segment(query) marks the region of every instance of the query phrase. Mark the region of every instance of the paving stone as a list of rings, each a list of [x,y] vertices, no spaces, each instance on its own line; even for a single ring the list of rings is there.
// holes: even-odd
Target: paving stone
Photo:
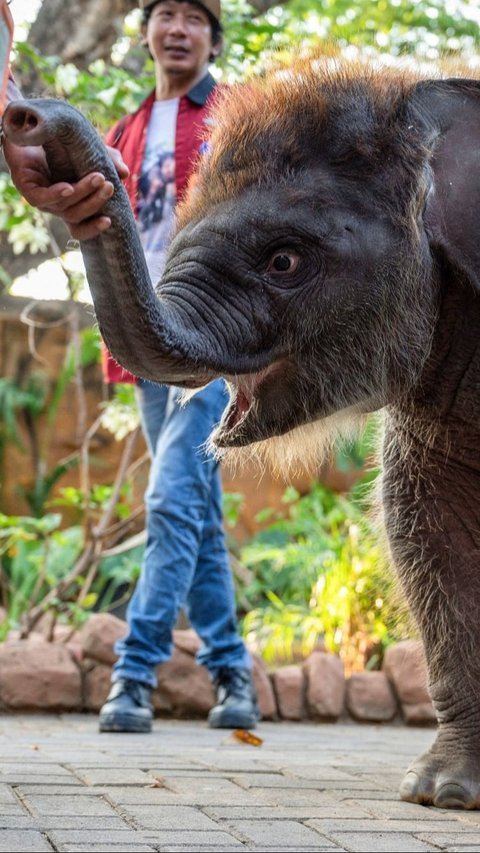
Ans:
[[[236,808],[235,806],[212,806],[204,807],[203,811],[215,820],[244,820],[251,818],[254,820],[259,820],[265,818],[272,820],[285,820],[285,819],[306,821],[312,818],[323,818],[332,816],[332,809],[328,808],[328,813],[326,816],[324,807],[304,805],[306,806],[275,806],[267,805],[262,803],[262,805],[258,805],[247,808],[243,807]],[[344,812],[339,812],[340,817]]]
[[[312,818],[317,818],[322,819],[326,817],[331,818],[334,813],[339,819],[346,814],[340,804],[337,812],[333,812],[333,808],[329,808],[327,813],[325,807],[311,806],[283,806],[261,805],[245,808],[246,807],[220,806],[203,807],[203,811],[214,819],[220,821],[237,820],[241,820],[250,818],[255,819],[261,819],[265,818],[273,820],[280,820],[289,819],[302,821],[306,821]]]
[[[207,777],[212,778],[225,779],[229,778],[229,774],[223,771],[210,768],[198,768],[193,766],[178,768],[159,765],[153,765],[151,763],[143,763],[138,765],[140,769],[152,776],[159,776],[171,778],[177,778],[188,777],[200,780]]]
[[[2,782],[4,776],[15,776],[16,773],[23,773],[27,772],[32,776],[45,776],[52,775],[65,777],[67,779],[72,776],[71,772],[64,767],[57,763],[49,762],[44,759],[33,763],[31,759],[20,762],[2,762],[1,771]]]
[[[0,827],[1,825],[1,819],[7,816],[22,816],[26,814],[25,810],[21,803],[17,801],[18,802],[0,803]]]
[[[477,845],[478,850],[480,850],[480,830],[476,832],[469,831],[466,827],[464,831],[453,831],[449,833],[439,832],[418,833],[418,837],[424,841],[443,848],[455,845]]]
[[[205,814],[197,809],[191,807],[179,805],[173,806],[153,806],[132,805],[121,808],[121,816],[135,822],[140,829],[167,830],[180,827],[185,830],[214,830],[218,828],[217,824]]]
[[[428,817],[421,821],[416,817],[410,820],[396,819],[391,820],[380,818],[375,820],[355,819],[345,819],[345,821],[312,819],[309,823],[321,832],[332,834],[340,831],[361,832],[409,832],[415,834],[431,832],[445,833],[452,832],[463,835],[469,832],[469,827],[458,821],[438,820],[432,814],[433,810],[428,812]]]
[[[48,774],[32,773],[26,768],[15,773],[2,775],[1,781],[11,785],[20,785],[33,783],[44,786],[74,786],[78,787],[80,784],[79,780],[69,775],[63,776],[59,774]]]
[[[209,763],[200,760],[198,763],[204,767],[210,769],[215,768],[216,770],[231,774],[234,773],[248,772],[252,773],[259,772],[270,772],[273,770],[265,760],[247,756],[215,754],[209,758]]]
[[[474,845],[457,846],[459,845],[449,846],[441,849],[447,851],[447,853],[479,853],[480,847],[478,843]]]
[[[233,782],[223,778],[209,777],[204,775],[201,779],[193,777],[180,778],[164,777],[165,786],[192,804],[201,805],[229,804],[236,805],[254,805],[255,799],[253,794]]]
[[[161,755],[156,756],[151,754],[140,755],[122,754],[118,753],[112,754],[105,753],[102,762],[102,767],[123,770],[127,764],[130,769],[139,769],[145,772],[151,772],[176,775],[184,772],[190,775],[196,772],[200,774],[210,770],[210,768],[192,766],[191,762],[170,757],[166,758]],[[89,761],[72,759],[70,763],[77,773],[83,775],[91,769],[98,769],[99,763],[93,755]],[[222,771],[218,771],[218,775],[222,775]]]
[[[348,832],[335,834],[334,838],[340,845],[344,845],[346,849],[358,853],[427,853],[427,851],[438,851],[438,848],[425,843],[419,840],[408,833],[384,832],[378,832],[373,831],[362,833],[350,833]]]
[[[52,816],[40,817],[36,819],[37,828],[45,832],[49,832],[52,828],[66,830],[71,829],[81,829],[92,830],[92,823],[96,830],[120,830],[133,828],[119,816],[112,813],[111,815],[60,815],[55,817],[54,827],[52,827]],[[94,817],[94,822],[91,818]]]
[[[143,844],[138,844],[110,845],[101,843],[99,844],[71,844],[67,843],[62,845],[57,849],[63,853],[150,853],[158,848]]]
[[[210,845],[207,847],[199,845],[192,848],[190,844],[188,847],[181,845],[164,845],[162,844],[160,849],[162,853],[166,853],[166,851],[170,851],[170,853],[190,853],[194,848],[196,853],[238,853],[238,851],[250,849],[245,847],[244,845],[231,847],[233,846],[226,847],[224,846],[214,846]],[[289,852],[292,853],[291,847]],[[270,853],[272,849],[270,847]]]
[[[81,844],[83,847],[87,845],[118,845],[122,850],[126,850],[128,844],[137,845],[139,841],[137,833],[129,828],[122,830],[102,830],[92,829],[88,830],[62,829],[53,829],[47,833],[55,848],[62,849],[63,844]]]
[[[295,777],[312,780],[316,782],[336,781],[341,780],[346,782],[357,781],[359,777],[358,768],[356,768],[356,772],[349,772],[344,768],[341,769],[337,767],[327,766],[318,767],[317,765],[313,766],[305,766],[294,763],[282,768],[287,778]]]
[[[183,802],[183,797],[176,793],[171,791],[164,787],[155,787],[151,784],[141,787],[137,786],[127,787],[106,787],[96,790],[110,802],[116,806],[141,805],[190,805],[190,802]]]
[[[258,805],[264,803],[279,806],[302,808],[309,808],[316,807],[322,811],[325,818],[331,817],[366,818],[371,817],[371,812],[367,808],[349,801],[339,803],[328,793],[310,789],[276,789],[270,788],[264,789],[251,787],[250,791],[254,792]]]
[[[28,798],[28,802],[33,814],[37,816],[77,815],[92,816],[112,815],[114,813],[111,806],[99,797],[95,798],[91,797],[83,797],[80,794],[76,796],[32,796]]]
[[[17,804],[18,802],[17,798],[10,787],[6,784],[0,784],[0,806],[3,813],[4,806],[8,804]]]
[[[157,831],[151,837],[148,833],[143,833],[143,837],[148,841],[155,842],[163,851],[164,845],[171,845],[190,850],[197,850],[203,848],[210,850],[220,847],[226,847],[235,848],[237,851],[245,848],[244,844],[229,833],[221,830],[215,831],[193,831],[185,830],[171,829]]]
[[[480,825],[480,811],[468,811],[448,809],[447,814],[451,817],[455,816],[459,820],[466,823]]]
[[[73,796],[90,797],[97,797],[101,796],[103,792],[101,790],[87,787],[78,782],[76,787],[70,786],[56,785],[28,784],[19,784],[15,789],[18,794],[22,799],[37,796],[43,796],[47,795],[53,797]]]
[[[451,820],[451,814],[448,810],[444,810],[406,802],[396,799],[392,801],[381,800],[372,798],[367,801],[361,800],[361,807],[376,818],[380,817],[387,818],[391,820],[396,819],[414,820],[418,821],[431,820],[439,821],[443,820],[447,821]],[[344,801],[347,807],[358,805],[355,798],[348,801]],[[349,817],[356,817],[353,814]]]
[[[262,773],[248,774],[236,775],[233,780],[236,784],[244,788],[255,788],[259,787],[270,788],[287,788],[292,789],[305,788],[323,790],[324,784],[317,781],[313,782],[309,779],[302,779],[291,776],[287,776],[280,773]]]
[[[125,767],[107,768],[102,767],[92,768],[78,772],[79,779],[89,786],[134,785],[147,785],[153,782],[154,779],[140,769]]]
[[[0,834],[0,853],[31,853],[43,853],[43,851],[51,851],[55,848],[37,831],[5,830]]]
[[[399,796],[396,790],[381,791],[379,790],[357,790],[353,792],[343,791],[335,791],[331,793],[336,797],[336,799],[343,801],[348,801],[352,800],[359,801],[377,801],[382,800],[386,802],[399,802]]]
[[[383,789],[381,786],[373,781],[359,779],[347,781],[334,779],[328,780],[314,782],[315,786],[318,790],[335,792],[335,796],[340,796],[352,798],[363,792],[369,792],[371,796],[376,794]],[[301,787],[312,787],[312,780],[299,780]],[[395,795],[398,800],[398,785],[395,785]],[[388,783],[384,783],[382,787],[388,788]]]
[[[3,830],[24,829],[36,829],[37,827],[36,823],[30,815],[24,811],[22,814],[8,815],[3,814],[3,807],[0,806],[0,831],[3,835]]]
[[[244,820],[231,820],[227,821],[229,828],[236,832],[239,838],[244,839],[247,843],[252,842],[256,844],[271,845],[276,849],[281,841],[283,846],[289,846],[297,848],[298,845],[306,845],[313,846],[317,844],[324,846],[329,846],[329,839],[316,832],[310,828],[297,821],[289,820],[276,821],[271,819],[265,820],[256,820],[246,819]]]

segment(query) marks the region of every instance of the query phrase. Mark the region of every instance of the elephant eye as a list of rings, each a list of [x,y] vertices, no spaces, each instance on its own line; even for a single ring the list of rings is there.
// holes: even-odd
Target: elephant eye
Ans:
[[[299,256],[291,251],[277,251],[270,259],[267,269],[267,272],[274,273],[291,273],[295,271],[299,262]]]

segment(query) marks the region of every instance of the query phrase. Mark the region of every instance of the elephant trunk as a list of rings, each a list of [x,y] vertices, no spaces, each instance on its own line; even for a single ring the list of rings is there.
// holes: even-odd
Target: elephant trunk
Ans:
[[[158,298],[152,285],[128,197],[102,140],[88,120],[77,110],[64,102],[51,99],[35,99],[14,102],[8,106],[3,118],[3,134],[14,144],[24,146],[43,146],[53,181],[75,182],[93,171],[101,172],[114,186],[114,195],[105,203],[102,214],[111,218],[111,227],[99,236],[82,242],[80,246],[100,331],[107,346],[114,358],[134,375],[150,380],[193,387],[205,384],[213,377],[202,365],[209,364],[209,353],[200,351],[187,353],[182,338],[182,317],[178,309],[167,300]]]

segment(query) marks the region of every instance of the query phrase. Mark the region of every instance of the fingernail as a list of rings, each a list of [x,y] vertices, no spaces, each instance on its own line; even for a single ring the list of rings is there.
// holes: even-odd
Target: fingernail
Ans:
[[[74,191],[73,187],[68,187],[61,191],[61,197],[68,197],[72,195]]]
[[[104,218],[100,220],[99,221],[97,227],[100,232],[102,232],[106,230],[110,227],[112,221],[108,218]]]
[[[91,182],[91,186],[95,189],[96,189],[102,186],[104,182],[104,178],[102,176],[98,175],[93,178]]]

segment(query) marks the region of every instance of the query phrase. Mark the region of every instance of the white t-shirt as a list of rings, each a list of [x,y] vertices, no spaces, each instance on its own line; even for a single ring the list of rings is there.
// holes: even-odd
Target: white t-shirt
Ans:
[[[164,270],[166,251],[173,235],[176,195],[175,172],[175,135],[179,98],[154,102],[148,129],[144,157],[138,187],[138,213],[137,224],[151,279],[154,285],[158,282]]]

